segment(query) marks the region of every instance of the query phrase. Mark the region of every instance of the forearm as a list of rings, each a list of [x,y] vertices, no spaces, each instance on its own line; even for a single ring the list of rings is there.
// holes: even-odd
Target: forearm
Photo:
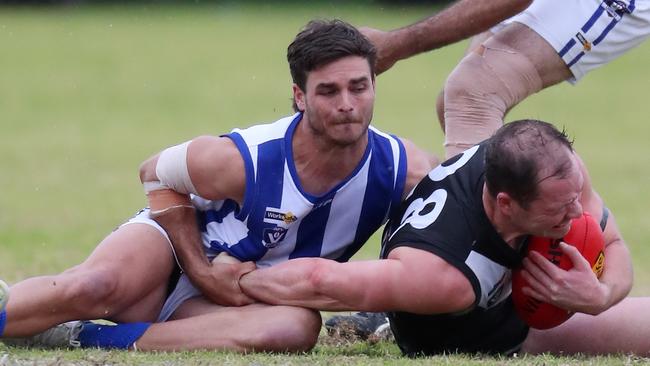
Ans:
[[[165,214],[153,219],[161,225],[168,234],[175,252],[177,258],[183,270],[196,286],[202,287],[204,280],[209,277],[209,273],[211,265],[203,250],[200,232],[197,227],[195,209],[183,207],[172,210]]]
[[[318,258],[301,258],[288,261],[269,268],[255,270],[243,276],[238,283],[245,294],[262,302],[270,304],[299,306],[313,309],[333,311],[355,310],[370,311],[386,311],[387,302],[380,295],[381,282],[374,286],[368,285],[367,278],[363,274],[365,269],[372,271],[383,261],[372,261],[341,263],[326,259]]]
[[[633,278],[633,274],[629,251],[621,238],[606,246],[605,251],[605,264],[603,272],[600,278],[600,282],[607,287],[608,293],[607,300],[602,311],[606,310],[620,301],[629,294],[632,286]]]
[[[330,260],[318,258],[302,258],[288,261],[272,267],[253,271],[243,276],[240,280],[240,287],[245,294],[262,302],[277,305],[287,305],[298,306],[322,310],[336,311],[351,310],[371,310],[362,306],[363,291],[349,291],[350,284],[342,284],[342,288],[335,289],[337,280],[332,276],[342,264]]]
[[[406,311],[421,314],[456,312],[467,308],[474,302],[474,293],[470,283],[459,271],[439,258],[423,251],[404,247],[392,251],[388,259],[339,263],[331,260],[316,258],[306,258],[291,260],[269,268],[256,270],[245,275],[240,279],[239,285],[245,294],[262,302],[278,305],[290,305],[330,311],[358,310],[365,311]],[[434,277],[438,281],[434,287],[431,281]]]
[[[522,11],[530,4],[533,0],[460,0],[430,17],[412,25],[391,31],[391,44],[394,49],[396,59],[402,59],[448,45],[485,31],[502,21]]]

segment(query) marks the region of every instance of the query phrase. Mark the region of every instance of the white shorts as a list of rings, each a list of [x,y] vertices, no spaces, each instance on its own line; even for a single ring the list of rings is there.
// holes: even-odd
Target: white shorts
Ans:
[[[614,7],[607,5],[611,1],[593,0],[535,0],[526,10],[492,28],[493,33],[512,22],[522,23],[532,29],[547,41],[559,54],[573,73],[574,78],[568,81],[574,82],[580,79],[588,72],[609,62],[642,43],[650,34],[650,0],[623,0],[630,12],[616,11]]]
[[[184,301],[194,297],[201,296],[201,292],[193,286],[188,277],[182,273],[172,293],[168,296],[158,317],[157,322],[162,322],[168,320],[169,318]],[[149,225],[157,229],[167,240],[172,250],[177,265],[182,269],[168,235],[164,229],[155,221],[149,217],[149,209],[145,208],[133,217],[119,227],[136,223]],[[211,261],[218,253],[209,249],[204,246],[206,254]]]

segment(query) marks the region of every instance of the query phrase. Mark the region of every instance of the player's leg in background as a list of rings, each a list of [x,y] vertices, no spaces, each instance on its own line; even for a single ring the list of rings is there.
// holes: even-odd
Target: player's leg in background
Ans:
[[[558,83],[571,77],[570,70],[552,47],[541,37],[525,25],[512,22],[486,40],[482,45],[466,56],[450,74],[445,85],[444,99],[445,145],[447,159],[488,138],[502,125],[505,114],[522,100],[544,88]]]
[[[100,318],[126,322],[155,320],[165,298],[169,277],[174,266],[173,257],[168,241],[156,228],[143,224],[129,224],[121,227],[104,239],[83,263],[57,275],[30,278],[17,283],[11,287],[11,297],[6,307],[6,323],[2,337],[23,337],[33,335],[63,322],[80,319],[96,319]]]
[[[650,355],[650,319],[647,315],[647,310],[650,306],[650,297],[629,297],[606,311],[596,316],[579,313],[557,327],[546,330],[538,330],[532,329],[522,347],[522,352],[534,354],[544,353],[563,354],[593,354],[631,353],[646,357]]]
[[[468,46],[465,51],[463,57],[467,56],[471,52],[475,50],[486,40],[494,34],[490,31],[486,31],[475,36],[470,39]],[[440,125],[443,132],[445,131],[444,108],[444,87],[439,93],[436,100],[436,112],[438,119]]]
[[[287,306],[277,306],[262,304],[255,304],[239,307],[224,307],[213,304],[201,297],[188,300],[179,307],[169,321],[153,324],[136,343],[137,350],[157,350],[162,351],[206,349],[229,350],[241,352],[257,351],[262,352],[298,352],[310,350],[316,343],[321,326],[321,320],[319,312],[309,309]]]

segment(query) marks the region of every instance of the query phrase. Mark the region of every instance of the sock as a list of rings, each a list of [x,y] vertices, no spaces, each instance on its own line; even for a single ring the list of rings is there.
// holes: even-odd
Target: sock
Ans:
[[[6,322],[6,311],[4,310],[3,309],[0,313],[0,338],[3,335]]]
[[[133,343],[141,337],[152,323],[124,323],[113,325],[98,324],[86,322],[78,338],[82,347],[88,348],[97,347],[105,349],[109,349],[113,348],[120,349],[129,349]]]

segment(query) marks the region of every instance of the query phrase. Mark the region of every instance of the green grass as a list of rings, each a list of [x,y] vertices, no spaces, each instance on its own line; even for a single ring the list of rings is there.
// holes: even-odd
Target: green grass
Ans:
[[[29,9],[0,8],[0,168],[0,276],[11,282],[33,275],[58,272],[84,259],[99,240],[145,204],[137,173],[139,163],[164,147],[201,134],[220,134],[233,128],[276,119],[290,113],[290,79],[285,59],[285,48],[301,26],[313,17],[341,17],[353,23],[389,29],[423,18],[432,11],[428,8],[390,8],[329,4],[316,6],[243,6],[232,4],[218,6],[166,7],[139,5],[128,7],[76,7]],[[646,168],[650,154],[646,70],[650,60],[650,42],[590,75],[576,86],[560,85],[533,96],[512,111],[508,119],[535,117],[564,125],[576,139],[576,146],[589,167],[595,186],[611,208],[632,251],[636,272],[634,294],[650,294],[650,250],[646,249],[650,236],[650,220],[645,189],[650,186],[650,174]],[[323,345],[306,355],[249,355],[244,357],[228,353],[137,354],[99,351],[45,352],[0,348],[0,365],[4,353],[10,352],[8,362],[31,364],[223,364],[240,365],[283,364],[522,364],[631,364],[641,360],[623,357],[581,359],[544,356],[510,360],[462,356],[450,356],[421,360],[402,359],[394,345],[358,343],[340,346]],[[434,100],[444,80],[463,52],[463,43],[402,62],[378,79],[375,125],[408,138],[438,154],[442,154],[442,136],[435,119]],[[378,252],[378,235],[356,257],[375,258]]]

